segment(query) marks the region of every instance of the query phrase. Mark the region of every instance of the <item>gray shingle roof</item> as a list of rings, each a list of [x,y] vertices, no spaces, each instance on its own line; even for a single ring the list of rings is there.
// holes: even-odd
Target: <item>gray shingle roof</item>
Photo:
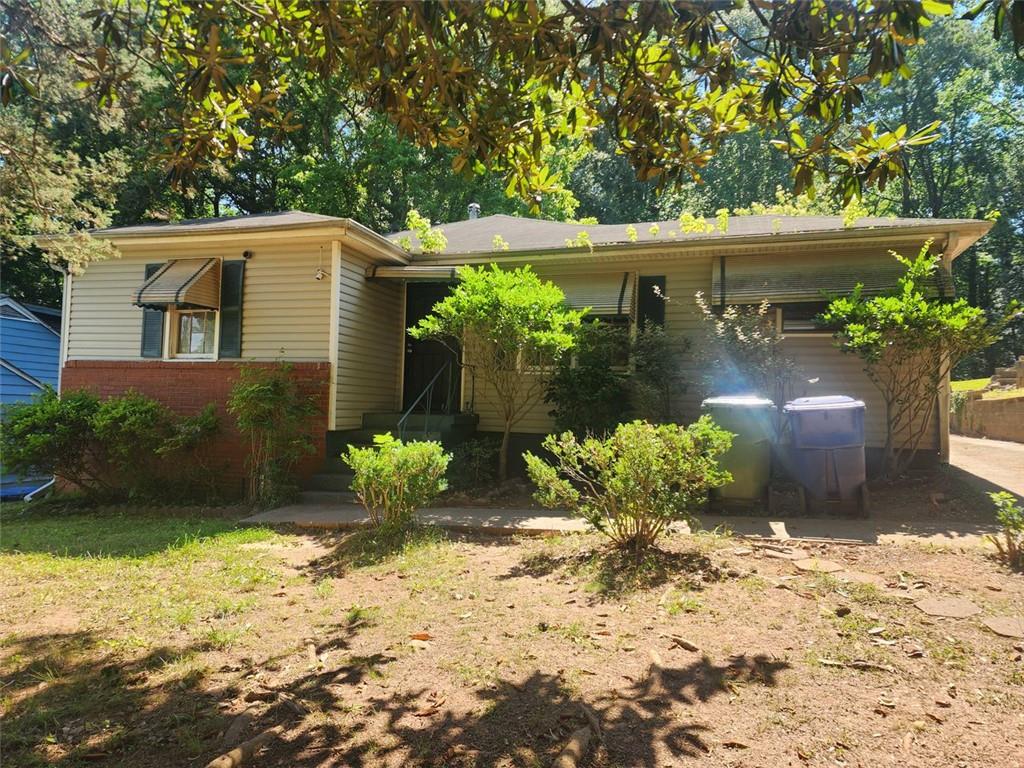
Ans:
[[[93,230],[93,235],[106,235],[115,234],[120,236],[141,235],[197,234],[209,232],[215,232],[286,228],[331,223],[344,223],[348,219],[292,210],[288,211],[234,216],[228,216],[183,220],[172,222],[161,222]]]
[[[610,225],[590,225],[525,218],[498,214],[440,225],[448,241],[444,255],[494,252],[493,239],[499,234],[514,252],[566,248],[566,239],[572,239],[585,230],[594,245],[631,244],[626,224]],[[844,227],[842,217],[836,216],[731,216],[726,233],[716,230],[708,234],[681,233],[678,220],[634,223],[637,243],[663,242],[668,243],[695,240],[712,240],[727,237],[746,237],[818,232],[853,231],[886,228],[912,228],[931,229],[986,224],[972,219],[931,219],[868,217],[857,220],[852,227]],[[406,231],[387,235],[396,243],[403,237],[411,237],[413,233]],[[651,228],[657,224],[657,234],[652,234]],[[715,219],[707,219],[714,225]]]

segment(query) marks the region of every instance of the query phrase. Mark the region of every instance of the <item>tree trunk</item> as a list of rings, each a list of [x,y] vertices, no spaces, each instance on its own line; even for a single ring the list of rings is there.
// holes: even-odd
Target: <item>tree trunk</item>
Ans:
[[[506,420],[504,428],[499,454],[498,476],[499,482],[504,483],[508,478],[508,457],[511,428],[511,424]]]
[[[886,439],[883,456],[883,475],[890,479],[894,477],[896,473],[896,459],[892,421],[892,404],[887,401],[885,406],[886,416]]]

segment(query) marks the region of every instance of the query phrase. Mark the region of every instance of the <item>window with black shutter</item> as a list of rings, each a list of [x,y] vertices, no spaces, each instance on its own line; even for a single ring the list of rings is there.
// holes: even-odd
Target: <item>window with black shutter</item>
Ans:
[[[244,278],[245,260],[223,261],[221,279],[219,358],[240,358],[242,349],[242,308],[244,288]]]
[[[143,309],[143,314],[141,348],[141,357],[146,358],[162,358],[163,346],[165,311],[148,307]],[[154,263],[145,265],[145,275],[146,281],[162,267],[163,263]]]

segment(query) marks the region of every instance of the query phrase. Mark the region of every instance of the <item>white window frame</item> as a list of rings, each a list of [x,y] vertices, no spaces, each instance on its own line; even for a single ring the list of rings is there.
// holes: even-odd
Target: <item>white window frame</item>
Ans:
[[[204,309],[186,310],[172,309],[167,312],[169,321],[165,325],[165,331],[164,348],[166,352],[165,360],[204,361],[216,361],[219,357],[220,325],[220,311]],[[179,337],[178,329],[181,316],[211,312],[214,316],[213,321],[214,329],[213,348],[212,352],[195,354],[191,353],[182,353],[178,351]]]
[[[798,337],[802,338],[829,337],[833,335],[831,331],[825,330],[818,327],[806,329],[797,329],[791,328],[787,330],[784,325],[784,308],[787,304],[774,304],[776,320],[776,328],[778,333],[785,337]]]

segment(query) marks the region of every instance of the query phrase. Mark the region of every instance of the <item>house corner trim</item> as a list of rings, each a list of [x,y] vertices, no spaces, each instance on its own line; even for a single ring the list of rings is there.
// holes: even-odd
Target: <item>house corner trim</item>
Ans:
[[[328,415],[327,422],[329,431],[336,428],[337,393],[339,352],[341,282],[341,240],[332,240],[331,245],[331,259],[330,282],[331,287],[329,343],[328,358],[330,366],[329,377],[328,404]]]

